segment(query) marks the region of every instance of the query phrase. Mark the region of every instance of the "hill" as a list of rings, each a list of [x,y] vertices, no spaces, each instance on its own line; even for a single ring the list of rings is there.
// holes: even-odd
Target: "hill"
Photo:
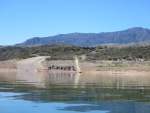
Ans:
[[[36,37],[29,39],[22,43],[16,45],[29,45],[46,44],[68,44],[78,46],[91,46],[103,44],[107,44],[111,43],[120,44],[139,43],[140,42],[150,41],[150,29],[147,29],[139,27],[135,27],[126,30],[113,32],[109,32],[93,33],[79,33],[61,34],[53,36],[45,37]]]
[[[1,48],[0,49],[0,61],[8,60],[13,59],[23,59],[36,56],[51,56],[49,60],[73,60],[75,55],[80,56],[84,55],[87,61],[96,60],[128,60],[132,61],[143,60],[150,60],[150,46],[131,46],[123,47],[119,48],[102,46],[88,47],[83,47],[67,45],[55,44],[50,44],[52,45],[47,45],[31,46],[27,47],[23,46],[9,46]]]

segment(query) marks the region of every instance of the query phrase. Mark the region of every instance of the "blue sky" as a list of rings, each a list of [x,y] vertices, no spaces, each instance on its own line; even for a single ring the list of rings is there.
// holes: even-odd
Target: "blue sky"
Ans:
[[[0,45],[11,45],[25,41],[27,39],[34,37],[42,37],[51,36],[59,34],[63,34],[76,32],[91,33],[118,31],[126,29],[133,27],[137,27],[150,28],[150,0],[0,0]]]

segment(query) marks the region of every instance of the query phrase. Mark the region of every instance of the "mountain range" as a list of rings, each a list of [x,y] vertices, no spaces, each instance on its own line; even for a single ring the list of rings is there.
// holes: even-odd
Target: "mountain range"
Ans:
[[[15,45],[30,45],[47,44],[68,44],[78,46],[92,46],[104,44],[111,44],[109,43],[118,44],[128,44],[132,43],[149,42],[150,40],[150,29],[148,29],[140,27],[133,27],[135,28],[130,28],[126,30],[113,32],[109,32],[93,33],[77,33],[61,34],[53,36],[45,37],[36,37],[29,39],[22,43]]]

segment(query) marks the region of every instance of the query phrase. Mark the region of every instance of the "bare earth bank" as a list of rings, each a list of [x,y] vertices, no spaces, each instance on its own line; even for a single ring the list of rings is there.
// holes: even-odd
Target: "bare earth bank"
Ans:
[[[82,73],[102,74],[110,74],[127,75],[141,75],[143,74],[150,75],[150,63],[149,61],[139,62],[129,62],[123,61],[125,62],[121,62],[113,61],[115,62],[105,61],[98,61],[94,62],[79,62],[79,63]],[[63,60],[53,61],[44,61],[44,57],[33,57],[35,58],[31,58],[19,61],[17,60],[1,61],[0,64],[0,72],[7,72],[16,71],[19,69],[26,69],[29,67],[42,69],[46,68],[50,65],[66,66],[71,65],[75,66],[75,62],[73,60],[69,60],[61,61]]]
[[[139,62],[126,61],[122,62],[114,61],[113,62],[107,61],[98,61],[94,62],[79,62],[79,67],[80,65],[81,71],[82,73],[103,74],[110,74],[127,75],[137,75],[146,74],[150,75],[150,63],[149,61]],[[42,61],[42,65],[46,68],[50,65],[64,66],[73,65],[75,66],[75,62],[72,60],[60,60],[56,61]]]
[[[8,60],[6,61],[0,61],[0,72],[12,72],[17,71],[17,64],[18,60]]]

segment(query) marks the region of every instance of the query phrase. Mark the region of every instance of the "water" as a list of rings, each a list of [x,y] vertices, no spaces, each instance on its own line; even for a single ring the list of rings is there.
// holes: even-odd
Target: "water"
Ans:
[[[150,76],[146,75],[131,76],[125,75],[109,75],[87,74],[80,74],[60,72],[55,73],[41,72],[35,73],[37,72],[21,72],[15,73],[0,73],[0,113],[59,113],[78,113],[82,112],[99,113],[150,113]]]

